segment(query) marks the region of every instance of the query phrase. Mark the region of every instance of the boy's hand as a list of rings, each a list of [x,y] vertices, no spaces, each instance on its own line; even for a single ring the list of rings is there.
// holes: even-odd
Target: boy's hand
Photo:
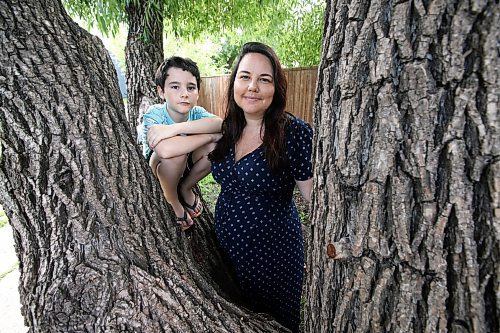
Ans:
[[[175,126],[160,124],[156,124],[158,125],[153,125],[148,129],[147,136],[148,145],[152,148],[156,147],[157,144],[162,140],[176,136],[178,134],[175,129]]]

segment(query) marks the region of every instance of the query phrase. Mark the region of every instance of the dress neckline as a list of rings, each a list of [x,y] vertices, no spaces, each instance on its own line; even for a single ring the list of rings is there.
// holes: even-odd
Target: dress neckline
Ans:
[[[258,147],[241,157],[240,159],[236,160],[236,149],[235,144],[233,144],[232,149],[232,155],[233,165],[235,165],[244,160],[248,157],[252,155],[258,151],[262,148],[262,144],[258,146]]]

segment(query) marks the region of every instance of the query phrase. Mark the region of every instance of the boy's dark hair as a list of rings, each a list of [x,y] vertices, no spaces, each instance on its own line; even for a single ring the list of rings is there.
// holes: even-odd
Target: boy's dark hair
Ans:
[[[197,83],[197,87],[199,90],[201,81],[199,69],[196,63],[192,60],[188,58],[184,58],[176,56],[172,56],[172,57],[165,59],[161,65],[158,68],[155,75],[155,84],[163,90],[165,82],[168,76],[168,70],[171,68],[179,68],[185,71],[190,72],[196,79]]]

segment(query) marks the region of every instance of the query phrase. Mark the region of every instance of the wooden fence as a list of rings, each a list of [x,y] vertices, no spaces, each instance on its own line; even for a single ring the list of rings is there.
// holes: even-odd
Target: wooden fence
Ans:
[[[286,110],[298,117],[303,119],[307,122],[312,123],[312,116],[314,99],[317,77],[317,67],[308,67],[306,68],[301,68],[285,69],[285,75],[288,81],[287,102]],[[202,77],[198,104],[204,107],[210,112],[215,114],[223,118],[225,111],[224,101],[228,83],[229,83],[229,75],[219,75],[221,76]]]

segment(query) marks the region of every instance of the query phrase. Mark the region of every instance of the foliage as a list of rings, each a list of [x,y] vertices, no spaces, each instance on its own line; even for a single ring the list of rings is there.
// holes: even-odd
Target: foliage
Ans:
[[[288,20],[284,22],[284,34],[275,33],[274,36],[278,36],[277,45],[277,51],[283,64],[288,67],[301,67],[317,65],[319,64],[322,41],[322,35],[324,16],[324,2],[315,6],[311,6],[308,10],[303,10],[297,11],[296,16],[297,20]]]
[[[234,61],[238,55],[240,49],[238,45],[232,44],[224,40],[217,54],[211,57],[212,62],[225,73],[229,73],[231,70]]]
[[[291,67],[317,65],[319,61],[323,24],[324,1],[314,0],[219,0],[178,0],[163,2],[164,9],[166,38],[165,47],[167,56],[174,53],[181,55],[186,54],[196,61],[205,75],[227,73],[241,45],[248,41],[260,41],[268,44],[276,50],[284,66]],[[124,37],[121,29],[127,21],[126,10],[128,0],[99,0],[94,2],[86,0],[63,0],[64,5],[71,15],[87,22],[87,28],[97,27],[105,36],[119,36],[123,48]],[[157,1],[147,1],[146,18],[153,17],[151,13],[161,7]],[[203,48],[202,53],[196,46],[212,44],[212,49]],[[122,62],[122,56],[115,50],[111,50]],[[132,4],[136,4],[141,0],[129,0]]]
[[[324,3],[316,0],[292,1],[283,3],[281,7],[266,11],[261,11],[261,15],[249,24],[241,24],[233,29],[226,29],[223,34],[212,35],[214,40],[219,39],[219,54],[212,57],[214,65],[226,73],[230,72],[231,66],[241,47],[246,41],[258,41],[266,43],[275,49],[283,65],[287,68],[312,66],[317,65],[319,61],[322,38]]]
[[[297,0],[287,2],[278,10],[268,11],[264,11],[258,20],[249,25],[240,25],[240,27],[221,36],[223,43],[220,51],[222,60],[226,59],[230,59],[231,53],[234,49],[239,50],[242,44],[248,41],[258,41],[266,43],[275,49],[282,63],[286,67],[302,67],[318,65],[320,56],[320,50],[322,43],[323,15],[325,8],[324,2],[313,0]],[[220,59],[216,59],[221,63]]]
[[[165,18],[165,25],[178,36],[189,38],[199,37],[203,32],[214,33],[236,27],[241,24],[247,24],[257,19],[262,11],[272,9],[274,4],[282,1],[262,0],[175,0],[169,1],[163,0],[163,11]],[[146,21],[153,17],[153,13],[161,9],[161,0],[99,0],[95,1],[83,0],[63,0],[63,4],[70,14],[81,18],[90,24],[90,27],[96,26],[105,34],[115,34],[119,29],[120,24],[127,23],[127,6],[144,3],[145,7]]]
[[[219,47],[216,39],[207,34],[203,34],[198,40],[190,40],[180,37],[165,38],[163,44],[165,57],[176,55],[190,58],[196,62],[200,70],[202,76],[207,76],[219,74],[223,74],[225,72],[211,59],[217,55]]]
[[[178,7],[175,5],[176,1],[171,1],[166,4],[166,25],[178,36],[190,38],[197,38],[203,33],[208,33],[214,35],[239,28],[242,26],[249,26],[258,21],[267,13],[272,12],[276,15],[282,10],[284,4],[290,1],[262,0],[186,0],[184,1],[177,1],[183,4]]]
[[[62,0],[63,5],[70,15],[77,17],[88,23],[87,27],[89,31],[92,27],[97,27],[100,31],[106,35],[115,35],[119,30],[121,23],[127,23],[126,6],[127,0],[98,0],[94,1],[84,0]]]
[[[8,219],[6,215],[1,206],[0,207],[0,228],[4,226],[8,223]]]
[[[198,183],[199,188],[201,192],[202,197],[209,208],[211,212],[215,212],[215,206],[217,198],[220,192],[220,185],[216,182],[211,173],[204,178],[200,181]]]

